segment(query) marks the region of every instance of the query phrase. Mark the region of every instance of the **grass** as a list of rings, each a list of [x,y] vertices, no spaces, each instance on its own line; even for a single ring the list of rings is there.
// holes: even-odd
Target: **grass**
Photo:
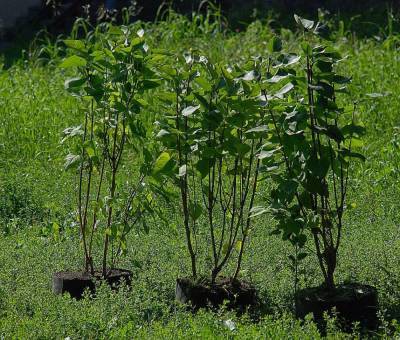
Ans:
[[[75,182],[72,174],[63,171],[62,166],[66,150],[59,144],[62,130],[78,122],[79,105],[64,89],[63,84],[66,74],[34,55],[30,60],[20,60],[8,69],[0,72],[0,338],[72,338],[231,338],[314,339],[320,337],[315,324],[309,319],[303,325],[293,317],[293,274],[288,266],[293,249],[277,237],[269,235],[275,222],[267,215],[258,221],[245,259],[243,276],[255,284],[268,307],[269,313],[255,324],[245,317],[239,318],[227,311],[190,313],[174,302],[174,286],[176,277],[188,274],[188,262],[181,226],[176,214],[169,212],[168,224],[158,220],[151,222],[149,235],[139,232],[131,234],[128,245],[128,255],[122,259],[121,266],[134,271],[133,290],[116,293],[102,285],[96,298],[78,302],[67,297],[54,296],[51,291],[51,276],[54,271],[80,268],[82,264],[77,227],[73,219]],[[344,241],[340,253],[337,281],[354,280],[374,285],[379,293],[382,326],[370,337],[400,337],[400,209],[399,165],[400,161],[400,98],[397,94],[400,74],[400,61],[397,48],[387,40],[381,41],[338,36],[336,44],[350,58],[343,65],[347,74],[353,74],[353,98],[363,98],[357,110],[368,131],[363,148],[368,162],[354,166],[349,202],[352,207],[346,214]],[[197,24],[177,15],[168,20],[146,26],[150,46],[167,47],[179,53],[191,48],[209,51],[212,58],[220,61],[244,60],[251,55],[263,54],[272,31],[260,22],[254,22],[241,32],[226,32],[204,19]],[[310,255],[301,266],[300,283],[302,287],[319,284],[321,279],[315,259]],[[343,334],[329,321],[328,338],[336,339],[357,337],[357,329],[351,334]],[[286,30],[281,32],[287,49],[296,49],[296,35]],[[381,93],[387,96],[373,98],[367,97],[367,93]],[[152,107],[150,112],[157,113],[157,107]]]

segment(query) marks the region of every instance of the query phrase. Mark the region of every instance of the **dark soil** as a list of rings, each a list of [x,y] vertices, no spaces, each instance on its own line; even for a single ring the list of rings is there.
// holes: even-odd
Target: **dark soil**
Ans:
[[[334,310],[339,322],[339,326],[345,331],[351,331],[354,322],[359,322],[361,329],[368,330],[374,330],[378,325],[378,320],[377,316],[378,308],[378,298],[377,291],[374,287],[357,283],[350,283],[336,286],[334,290],[328,290],[323,287],[318,287],[308,288],[298,291],[295,297],[296,307],[296,316],[302,318],[311,313],[322,331],[325,331],[326,325],[323,317],[324,311],[332,315]]]
[[[88,289],[91,294],[95,294],[96,284],[97,281],[105,281],[113,289],[118,289],[118,288],[123,280],[127,286],[130,286],[132,281],[132,271],[121,269],[113,269],[108,272],[107,278],[103,279],[101,272],[97,272],[93,275],[87,272],[78,272],[66,271],[58,272],[53,275],[53,292],[56,294],[60,294],[69,293],[74,298],[81,299],[86,289]]]
[[[176,298],[179,302],[190,305],[194,311],[200,308],[218,308],[225,304],[227,309],[233,309],[243,313],[247,310],[254,310],[258,308],[260,304],[256,289],[250,284],[244,281],[228,278],[219,278],[213,285],[208,278],[195,281],[188,278],[179,278],[176,283]]]

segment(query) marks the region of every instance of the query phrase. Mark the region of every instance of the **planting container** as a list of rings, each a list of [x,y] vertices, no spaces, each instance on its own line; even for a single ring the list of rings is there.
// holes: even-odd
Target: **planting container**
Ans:
[[[334,308],[339,321],[339,324],[344,331],[351,331],[353,322],[359,322],[362,329],[367,329],[371,330],[376,328],[378,324],[377,311],[378,313],[378,299],[377,290],[372,286],[356,283],[337,285],[333,290],[328,290],[323,287],[308,288],[298,291],[295,297],[296,317],[303,318],[308,314],[313,314],[314,319],[323,331],[326,327],[323,316],[325,311],[331,315]]]
[[[206,307],[217,308],[225,304],[228,309],[234,309],[240,312],[243,312],[249,309],[253,309],[259,306],[259,301],[256,289],[249,283],[235,279],[227,278],[220,278],[213,284],[207,279],[195,281],[188,278],[177,279],[176,286],[176,300],[184,304],[188,304],[195,310]]]
[[[54,274],[53,277],[52,289],[55,294],[60,294],[69,293],[74,298],[81,299],[85,290],[88,289],[93,294],[95,293],[96,281],[99,281],[103,280],[101,272],[95,272],[94,276],[89,273],[85,272],[62,271]],[[123,280],[127,286],[130,286],[132,281],[132,271],[121,269],[112,269],[104,280],[113,289],[117,289]]]

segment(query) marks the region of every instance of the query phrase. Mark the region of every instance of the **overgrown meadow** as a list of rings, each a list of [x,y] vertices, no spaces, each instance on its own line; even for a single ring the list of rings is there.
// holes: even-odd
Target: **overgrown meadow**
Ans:
[[[25,58],[15,61],[11,67],[0,71],[0,338],[11,338],[190,338],[320,338],[319,330],[310,318],[302,322],[293,317],[293,300],[295,276],[292,260],[295,249],[278,235],[271,234],[277,223],[268,211],[254,219],[243,261],[241,275],[258,289],[265,308],[260,320],[255,321],[246,315],[239,317],[233,312],[223,310],[216,312],[202,310],[194,314],[175,301],[175,278],[190,275],[190,259],[187,253],[179,203],[161,198],[157,201],[157,213],[136,226],[127,237],[125,253],[118,265],[133,271],[132,288],[114,292],[106,285],[99,286],[96,296],[77,301],[66,296],[55,296],[51,290],[52,273],[61,270],[77,270],[82,268],[82,246],[76,214],[76,194],[78,186],[76,172],[64,170],[65,158],[70,151],[62,132],[68,127],[80,125],[85,104],[66,90],[65,80],[77,75],[75,70],[59,68],[63,59],[71,53],[61,39],[50,43],[39,36]],[[361,39],[351,32],[337,29],[332,22],[331,38],[335,47],[346,57],[340,64],[340,72],[353,79],[349,87],[352,96],[343,97],[343,106],[356,104],[357,119],[368,131],[357,147],[366,157],[365,162],[352,162],[342,240],[336,274],[336,282],[358,281],[378,288],[380,308],[380,325],[378,330],[364,336],[393,338],[400,335],[400,231],[399,227],[400,101],[397,92],[400,76],[399,38],[383,26],[381,36]],[[205,15],[197,14],[190,18],[171,13],[164,20],[153,23],[135,23],[131,29],[143,33],[149,49],[167,51],[169,56],[181,58],[189,52],[205,56],[214,62],[227,65],[244,64],[253,57],[268,57],[273,37],[280,36],[284,51],[298,53],[302,32],[283,29],[273,31],[266,22],[254,21],[242,31],[229,31],[219,13]],[[157,125],[166,115],[164,104],[159,100],[164,84],[143,94],[145,103],[141,109],[142,121],[150,139],[141,143],[153,143],[158,132]],[[298,287],[316,286],[322,282],[311,241],[304,246],[309,255],[300,262],[297,272]],[[119,185],[123,186],[135,181],[143,156],[135,156],[133,147],[123,162]],[[342,333],[329,318],[327,334],[329,338],[360,337],[356,324],[352,334]],[[267,206],[273,183],[265,181],[256,197],[258,204]],[[83,34],[81,25],[71,35]]]

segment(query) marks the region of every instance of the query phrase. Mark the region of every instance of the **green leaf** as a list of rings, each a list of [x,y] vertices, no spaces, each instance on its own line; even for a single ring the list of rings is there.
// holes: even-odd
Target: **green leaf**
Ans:
[[[179,168],[178,176],[181,177],[186,175],[187,171],[187,165],[185,165],[187,164],[183,165],[180,167]]]
[[[189,202],[189,213],[193,220],[195,221],[199,219],[203,211],[202,206],[196,203]]]
[[[307,162],[307,167],[312,174],[317,177],[322,179],[326,176],[329,170],[330,166],[330,160],[329,149],[325,151],[327,154],[322,158],[317,158],[314,156],[310,157]]]
[[[314,26],[315,22],[301,17],[295,14],[294,13],[294,18],[297,23],[298,24],[303,28],[307,30],[311,30]]]
[[[289,74],[282,75],[278,75],[278,74],[269,79],[267,79],[267,82],[272,83],[277,83],[289,77]]]
[[[330,32],[329,28],[326,24],[322,24],[319,22],[318,21],[314,28],[313,33],[322,37],[323,38],[328,39],[330,34]]]
[[[251,147],[247,144],[239,142],[238,142],[234,144],[235,148],[239,154],[239,155],[243,157],[246,154],[251,150]]]
[[[171,157],[169,153],[168,152],[164,152],[162,153],[161,153],[155,162],[153,170],[153,176],[155,176],[169,172],[171,169]]]
[[[254,206],[249,212],[249,216],[250,218],[254,218],[255,217],[263,214],[269,211],[265,207],[259,206]]]
[[[341,130],[335,125],[328,125],[326,129],[326,135],[332,139],[339,143],[343,141],[344,140],[344,136]]]
[[[247,130],[246,133],[263,132],[269,131],[269,129],[267,125],[260,125],[262,126],[258,126],[254,128]]]
[[[283,98],[283,96],[294,88],[294,85],[291,83],[287,83],[289,84],[284,85],[274,96],[281,99]]]
[[[209,172],[210,166],[210,160],[208,159],[200,159],[196,164],[196,168],[200,173],[202,177],[203,178],[207,176]]]
[[[307,175],[306,182],[302,183],[305,189],[311,193],[315,193],[326,197],[328,194],[328,188],[323,183],[321,179],[322,178],[314,177],[316,176]]]
[[[378,98],[385,97],[389,95],[390,94],[386,92],[384,93],[369,93],[365,95],[369,97],[372,98]]]
[[[328,61],[320,59],[319,58],[316,62],[316,66],[323,72],[331,72],[333,68],[333,64],[332,61]]]
[[[307,257],[307,253],[301,253],[297,254],[297,260],[300,261]]]
[[[350,151],[347,149],[343,149],[338,152],[345,158],[355,158],[359,159],[364,162],[366,161],[366,160],[365,156],[359,153]]]
[[[282,50],[282,40],[277,36],[273,36],[271,40],[270,40],[268,44],[268,48],[271,53],[278,52]]]
[[[182,115],[186,117],[190,116],[191,115],[200,108],[200,105],[196,106],[189,106],[182,110]]]
[[[207,109],[209,108],[209,104],[206,98],[205,98],[201,95],[199,93],[193,92],[193,94],[196,98],[200,104],[203,108]]]
[[[170,135],[170,132],[164,129],[162,129],[157,133],[156,138],[160,138]]]
[[[290,66],[297,63],[301,58],[301,56],[298,56],[294,54],[281,54],[283,55],[279,56],[278,61],[280,61],[281,62],[273,66],[276,68],[283,66],[285,67]]]
[[[277,150],[271,150],[267,151],[263,150],[257,155],[257,158],[261,160],[266,158],[270,158],[273,157],[273,156],[276,151]]]
[[[257,72],[256,72],[253,70],[248,72],[241,78],[246,81],[251,81],[257,78]]]
[[[60,65],[60,69],[61,68],[82,67],[87,65],[87,61],[83,58],[75,55],[68,57],[65,59],[63,61]]]
[[[81,157],[80,155],[68,154],[65,159],[64,168],[66,170],[67,170],[78,165],[80,163]]]
[[[366,131],[365,127],[353,124],[348,124],[350,125],[347,125],[342,128],[342,132],[344,136],[349,136],[353,135],[362,136],[364,135]]]
[[[89,140],[85,142],[83,146],[86,152],[90,158],[93,158],[95,155],[95,145],[93,141],[92,141]]]
[[[142,88],[145,90],[153,89],[158,87],[159,85],[160,87],[160,82],[155,80],[143,80],[142,84]]]
[[[86,52],[87,50],[83,41],[79,40],[76,40],[68,39],[63,41],[66,46],[73,49],[83,52]]]
[[[66,128],[63,132],[63,134],[67,139],[67,137],[71,137],[80,136],[84,134],[84,130],[83,130],[81,125],[78,126]]]
[[[87,79],[85,78],[84,78],[77,77],[68,79],[64,82],[64,86],[66,90],[76,90],[83,86],[84,85]]]

